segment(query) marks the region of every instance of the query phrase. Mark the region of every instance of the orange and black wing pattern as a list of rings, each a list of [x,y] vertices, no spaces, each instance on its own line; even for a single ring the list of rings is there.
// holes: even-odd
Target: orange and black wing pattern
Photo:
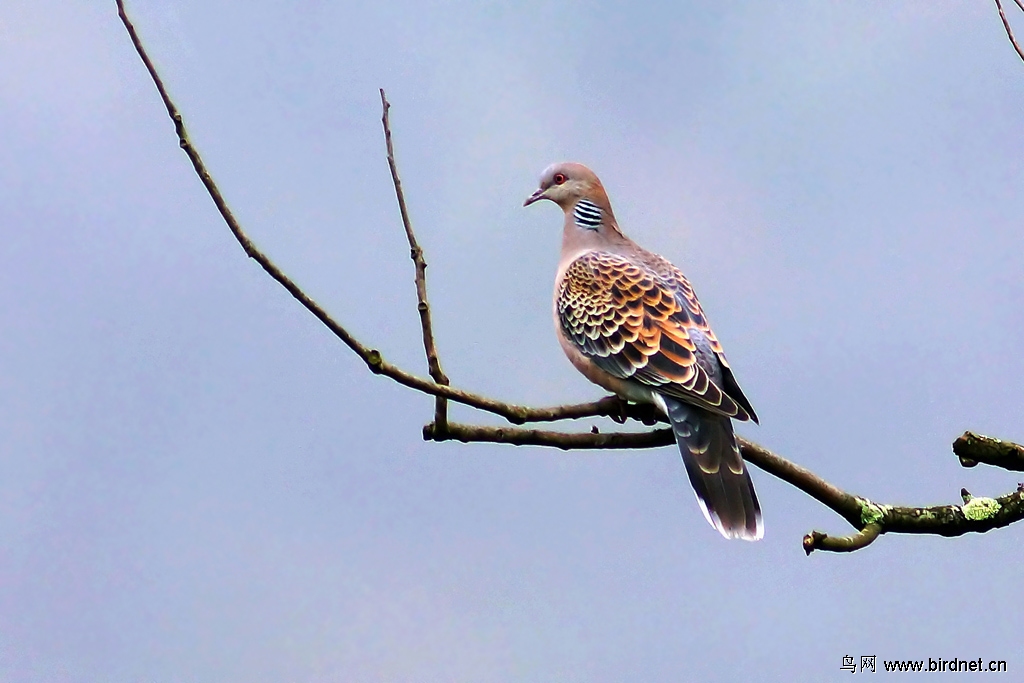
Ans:
[[[756,419],[753,410],[735,382],[719,343],[711,330],[690,284],[679,270],[666,260],[653,254],[644,253],[632,258],[606,252],[595,251],[584,254],[569,265],[560,283],[556,302],[558,318],[564,334],[582,353],[603,370],[620,379],[632,379],[659,392],[738,420]]]

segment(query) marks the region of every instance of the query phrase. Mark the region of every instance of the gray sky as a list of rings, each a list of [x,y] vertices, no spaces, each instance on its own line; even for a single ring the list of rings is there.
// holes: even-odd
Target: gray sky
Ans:
[[[854,555],[803,554],[799,539],[812,528],[845,534],[846,522],[790,487],[755,469],[767,536],[757,544],[724,541],[701,517],[675,450],[596,454],[420,441],[433,402],[372,374],[235,245],[176,143],[171,125],[109,2],[7,0],[0,5],[0,653],[2,681],[402,681],[843,680],[841,656],[1007,659],[1012,680],[1023,672],[1020,549],[1024,525],[958,540],[888,536]],[[960,488],[996,496],[1016,487],[1012,472],[960,468],[948,445],[964,428],[1022,441],[1024,141],[1024,66],[1008,44],[992,3],[935,2],[604,3],[303,3],[135,0],[130,10],[217,181],[253,238],[314,297],[390,360],[423,373],[412,276],[383,151],[377,87],[388,90],[400,166],[416,228],[430,263],[430,290],[442,359],[455,384],[510,401],[546,406],[600,396],[563,358],[552,329],[549,301],[562,218],[554,206],[520,207],[548,162],[584,161],[602,177],[625,231],[688,272],[763,426],[739,430],[855,493],[889,504],[957,503]]]

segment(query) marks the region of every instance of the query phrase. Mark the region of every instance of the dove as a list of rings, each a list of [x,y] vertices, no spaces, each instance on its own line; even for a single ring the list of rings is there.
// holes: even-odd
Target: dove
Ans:
[[[557,339],[569,360],[587,379],[627,401],[654,405],[670,423],[688,476],[706,520],[725,537],[755,541],[763,537],[762,515],[753,485],[734,436],[732,420],[759,422],[753,408],[740,388],[691,285],[682,272],[668,260],[639,246],[624,234],[616,220],[607,193],[597,176],[583,164],[563,161],[544,170],[538,188],[524,203],[524,207],[548,199],[564,210],[561,256],[555,280],[553,309]]]

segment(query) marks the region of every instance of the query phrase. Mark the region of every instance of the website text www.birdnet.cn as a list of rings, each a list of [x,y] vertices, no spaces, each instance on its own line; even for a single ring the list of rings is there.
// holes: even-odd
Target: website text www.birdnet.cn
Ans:
[[[852,673],[903,672],[937,672],[941,673],[956,672],[988,672],[1003,673],[1007,672],[1007,662],[1003,660],[987,660],[983,658],[965,659],[956,659],[930,658],[919,660],[880,659],[874,655],[869,656],[863,655],[858,658],[844,654],[840,670]]]

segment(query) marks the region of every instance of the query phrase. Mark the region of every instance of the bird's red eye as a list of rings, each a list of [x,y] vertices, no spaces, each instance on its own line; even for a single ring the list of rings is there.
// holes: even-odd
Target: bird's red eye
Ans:
[[[553,180],[554,184],[559,185],[565,183],[567,179],[565,175],[560,173],[554,174]]]

